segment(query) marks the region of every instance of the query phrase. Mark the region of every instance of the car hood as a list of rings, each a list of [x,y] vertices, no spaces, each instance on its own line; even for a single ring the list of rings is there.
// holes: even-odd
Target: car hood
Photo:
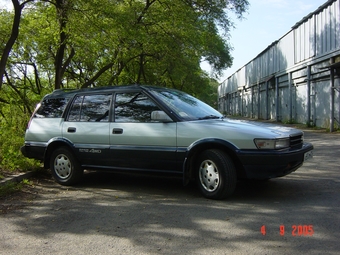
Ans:
[[[199,140],[209,138],[226,140],[237,148],[250,149],[257,149],[254,143],[254,139],[274,139],[285,138],[296,135],[303,135],[302,131],[292,128],[268,123],[254,122],[256,121],[238,120],[225,118],[223,119],[203,120],[184,122],[178,122],[178,142],[179,146],[186,146]]]
[[[216,125],[215,124],[231,128],[235,128],[240,129],[244,131],[249,131],[250,133],[268,135],[272,135],[276,138],[285,137],[302,134],[303,132],[294,128],[284,126],[271,123],[266,123],[254,121],[244,120],[237,120],[225,118],[226,119],[223,119],[221,123],[211,123],[212,125]]]

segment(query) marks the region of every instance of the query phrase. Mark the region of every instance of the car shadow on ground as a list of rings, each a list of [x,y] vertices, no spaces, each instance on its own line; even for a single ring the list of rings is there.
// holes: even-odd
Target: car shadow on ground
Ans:
[[[85,172],[82,182],[72,187],[75,189],[81,189],[90,190],[103,189],[110,190],[117,194],[121,193],[138,195],[143,196],[160,196],[166,198],[205,199],[200,193],[195,181],[191,181],[188,185],[184,186],[181,178],[173,175],[124,173],[117,173],[97,171]],[[236,187],[235,192],[224,201],[252,201],[252,202],[268,200],[297,199],[304,197],[310,193],[313,193],[313,188],[309,181],[302,178],[294,179],[287,177],[265,180],[238,180]]]

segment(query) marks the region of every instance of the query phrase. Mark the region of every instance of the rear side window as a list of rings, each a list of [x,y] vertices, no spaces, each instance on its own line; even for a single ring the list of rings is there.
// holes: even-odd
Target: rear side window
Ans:
[[[47,99],[42,101],[41,105],[38,109],[35,115],[35,117],[42,118],[61,118],[64,111],[69,100],[68,98],[56,98],[52,99]]]
[[[77,96],[74,100],[71,107],[68,117],[67,121],[97,122],[109,122],[109,111],[111,102],[112,94],[99,94],[97,95],[91,95]]]

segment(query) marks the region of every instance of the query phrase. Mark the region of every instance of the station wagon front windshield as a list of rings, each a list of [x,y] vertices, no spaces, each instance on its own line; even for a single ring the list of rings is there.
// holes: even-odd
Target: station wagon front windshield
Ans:
[[[219,112],[210,106],[194,97],[190,95],[180,91],[174,90],[159,90],[157,89],[153,91],[160,100],[166,104],[172,111],[180,117],[185,120],[194,120],[215,119],[224,118]]]

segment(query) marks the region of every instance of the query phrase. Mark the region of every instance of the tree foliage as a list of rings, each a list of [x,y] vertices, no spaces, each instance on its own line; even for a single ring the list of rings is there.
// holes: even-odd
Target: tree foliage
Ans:
[[[229,29],[234,25],[228,15],[233,11],[239,18],[248,8],[248,0],[220,0],[216,1],[194,0],[28,0],[12,0],[13,11],[0,10],[0,50],[1,54],[0,69],[0,113],[2,126],[13,121],[10,111],[14,106],[17,117],[26,121],[38,100],[45,94],[59,88],[76,88],[94,86],[109,86],[135,83],[165,86],[184,90],[212,104],[217,100],[217,82],[200,68],[201,61],[207,61],[212,67],[216,77],[232,64],[231,48],[228,42]]]

